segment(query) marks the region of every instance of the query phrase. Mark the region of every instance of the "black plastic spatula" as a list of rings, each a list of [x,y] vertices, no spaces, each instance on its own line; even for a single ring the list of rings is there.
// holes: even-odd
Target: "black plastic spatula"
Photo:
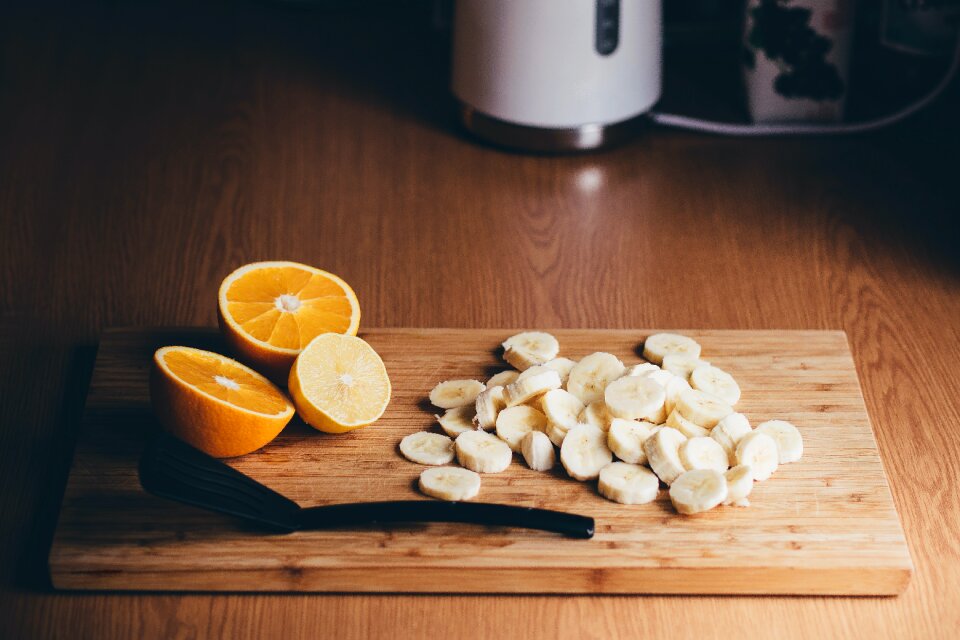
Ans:
[[[286,532],[400,522],[451,522],[538,529],[578,538],[591,538],[594,533],[594,518],[556,511],[496,504],[423,500],[339,504],[303,509],[294,502],[214,458],[167,434],[161,434],[149,443],[141,459],[139,470],[140,481],[145,490],[156,495],[210,510],[235,516],[274,531]]]

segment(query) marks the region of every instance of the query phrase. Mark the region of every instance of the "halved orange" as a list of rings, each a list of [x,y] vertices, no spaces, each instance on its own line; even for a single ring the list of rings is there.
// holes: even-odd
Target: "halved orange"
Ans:
[[[151,400],[156,415],[167,430],[198,449],[217,457],[234,457],[255,451],[274,439],[294,415],[294,407],[286,396],[268,379],[240,363],[216,353],[183,346],[169,346],[156,350],[151,375]]]
[[[275,261],[252,263],[239,268],[225,278],[219,289],[218,308],[221,331],[238,356],[281,385],[285,383],[292,363],[303,348],[318,335],[329,332],[355,335],[359,329],[360,309],[356,295],[349,285],[336,275],[300,263]]]
[[[341,433],[369,425],[381,417],[390,401],[391,383],[382,359],[367,342],[357,337],[330,333],[318,336],[299,355],[290,371],[288,387],[299,415],[306,423],[323,432]]]

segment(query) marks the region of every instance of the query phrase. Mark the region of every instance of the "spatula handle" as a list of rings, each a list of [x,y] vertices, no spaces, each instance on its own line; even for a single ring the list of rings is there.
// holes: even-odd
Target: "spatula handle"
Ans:
[[[410,522],[449,522],[525,528],[549,531],[577,538],[592,538],[595,528],[594,518],[550,510],[499,504],[464,502],[444,502],[425,500],[341,504],[308,508],[301,511],[301,529],[321,529],[383,523]]]

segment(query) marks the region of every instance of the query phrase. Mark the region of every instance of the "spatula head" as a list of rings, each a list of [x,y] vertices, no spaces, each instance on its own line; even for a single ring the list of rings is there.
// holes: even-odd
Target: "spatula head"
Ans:
[[[140,460],[139,471],[140,482],[145,490],[159,496],[245,519],[275,531],[293,531],[299,528],[299,508],[297,504],[224,463],[194,448],[169,434],[161,433],[149,443]]]

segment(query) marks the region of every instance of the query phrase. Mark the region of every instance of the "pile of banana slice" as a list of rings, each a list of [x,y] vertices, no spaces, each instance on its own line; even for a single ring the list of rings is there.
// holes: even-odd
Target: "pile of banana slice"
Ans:
[[[431,468],[422,473],[418,484],[424,494],[444,500],[467,500],[479,494],[481,473],[499,473],[508,468],[516,452],[532,470],[548,471],[559,461],[569,477],[582,481],[597,480],[599,494],[621,504],[641,504],[656,500],[661,483],[669,487],[669,499],[680,514],[696,514],[723,504],[745,506],[755,481],[767,480],[780,465],[801,459],[804,441],[796,427],[787,421],[771,420],[752,428],[747,418],[733,409],[740,398],[741,388],[730,374],[700,358],[702,346],[687,336],[662,332],[648,337],[643,345],[644,363],[627,366],[611,353],[597,352],[576,361],[559,356],[560,342],[548,332],[523,332],[503,341],[504,360],[514,367],[496,374],[485,383],[475,380],[450,380],[439,383],[429,394],[430,402],[446,412],[436,418],[445,435],[431,432],[415,432],[402,439],[399,451],[412,462],[430,466],[446,465],[455,459],[462,467]]]

